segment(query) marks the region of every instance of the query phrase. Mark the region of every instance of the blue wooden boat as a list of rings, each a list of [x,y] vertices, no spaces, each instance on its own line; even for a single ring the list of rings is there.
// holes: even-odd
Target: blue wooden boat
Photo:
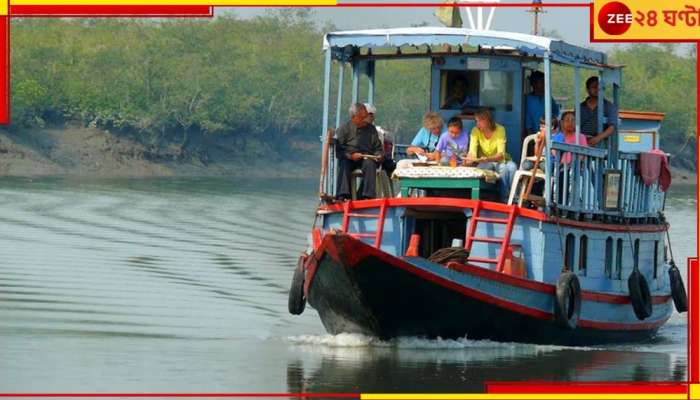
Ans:
[[[477,105],[489,107],[508,133],[507,149],[510,154],[528,156],[523,149],[523,96],[527,72],[542,67],[545,77],[545,103],[546,137],[543,154],[555,154],[555,162],[543,162],[542,172],[521,169],[507,204],[496,201],[486,174],[471,170],[462,177],[419,176],[396,173],[402,189],[402,196],[340,202],[320,201],[309,247],[300,257],[290,288],[289,309],[294,315],[302,312],[307,302],[316,309],[328,333],[355,332],[387,338],[407,335],[577,345],[649,339],[670,318],[674,307],[681,313],[688,309],[682,278],[669,254],[668,225],[664,217],[665,193],[657,182],[647,186],[637,172],[640,154],[659,148],[660,113],[622,112],[617,132],[596,148],[551,142],[551,65],[570,66],[576,89],[574,104],[580,107],[580,70],[594,71],[600,79],[600,99],[606,92],[616,107],[619,102],[622,67],[608,64],[606,54],[545,37],[516,33],[450,28],[421,27],[417,28],[332,32],[324,37],[325,64],[323,130],[323,163],[320,190],[322,200],[334,196],[337,168],[330,118],[330,104],[335,103],[335,127],[341,122],[346,66],[352,74],[351,102],[360,100],[360,78],[367,78],[367,101],[374,102],[375,62],[410,59],[431,59],[430,108],[448,118],[459,115],[468,131],[474,126],[473,109],[448,109],[443,102],[450,79],[458,73],[474,81]],[[530,178],[543,181],[541,196],[533,196],[522,190]],[[336,98],[331,100],[331,73],[338,71]],[[598,107],[599,132],[603,126],[603,107]],[[571,157],[578,162],[562,163],[563,157]],[[580,132],[580,111],[575,125]]]

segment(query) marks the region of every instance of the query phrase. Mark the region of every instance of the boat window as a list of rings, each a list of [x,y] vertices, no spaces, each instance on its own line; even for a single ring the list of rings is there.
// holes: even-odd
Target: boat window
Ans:
[[[575,243],[575,237],[572,233],[566,235],[565,261],[565,265],[569,270],[573,270],[574,263]]]
[[[487,107],[495,111],[512,111],[513,107],[512,103],[514,86],[514,77],[512,72],[501,71],[441,70],[440,99],[440,109],[461,110],[467,113],[472,113],[480,107]]]
[[[611,236],[606,239],[605,252],[605,278],[612,278],[613,256],[613,240]]]
[[[615,278],[618,279],[622,279],[622,258],[623,242],[622,238],[617,240],[616,257],[616,265]]]
[[[460,110],[466,108],[475,108],[479,106],[479,83],[480,75],[479,71],[470,71],[442,70],[441,75],[440,105],[442,109],[449,109]]]
[[[657,280],[658,274],[658,267],[659,259],[658,261],[659,253],[659,242],[657,239],[654,244],[654,249],[653,270],[653,278]]]
[[[579,240],[579,248],[578,267],[579,271],[583,273],[584,277],[586,275],[587,261],[587,235],[582,235]]]

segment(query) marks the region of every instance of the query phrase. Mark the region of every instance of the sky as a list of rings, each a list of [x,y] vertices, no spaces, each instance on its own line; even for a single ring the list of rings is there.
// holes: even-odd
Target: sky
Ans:
[[[390,27],[404,27],[424,23],[435,26],[442,26],[434,15],[436,8],[432,7],[359,8],[353,7],[338,7],[334,8],[313,8],[314,19],[321,25],[328,22],[342,30]],[[591,44],[589,40],[589,12],[587,7],[579,8],[545,8],[546,13],[540,15],[541,27],[548,31],[556,31],[559,36],[569,43],[590,47],[602,50],[609,50],[617,45],[607,44]],[[496,8],[491,29],[525,33],[531,33],[533,25],[533,14],[525,11],[529,8],[507,8]],[[243,18],[248,18],[265,13],[265,8],[216,8],[217,13],[231,11]],[[559,0],[545,0],[545,3],[561,3],[567,1]],[[466,12],[462,10],[462,17],[468,28]],[[416,0],[402,0],[402,3],[416,2]],[[358,2],[358,0],[346,0],[342,3]],[[424,3],[432,0],[418,0]],[[509,0],[509,4],[518,1]],[[364,4],[372,0],[364,0]],[[476,17],[476,11],[472,12]]]

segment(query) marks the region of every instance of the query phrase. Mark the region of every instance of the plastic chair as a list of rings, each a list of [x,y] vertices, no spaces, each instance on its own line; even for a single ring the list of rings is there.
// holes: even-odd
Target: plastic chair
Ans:
[[[536,171],[523,169],[525,161],[535,161],[537,157],[533,153],[532,157],[527,155],[527,151],[530,144],[537,139],[538,134],[533,134],[526,137],[523,143],[520,165],[514,176],[511,187],[507,204],[512,205],[519,186],[520,186],[520,189],[518,205],[522,206],[527,185],[527,182],[531,179],[545,179],[545,174],[538,169]],[[540,166],[546,159],[546,157],[540,155]],[[525,180],[522,178],[528,178]]]

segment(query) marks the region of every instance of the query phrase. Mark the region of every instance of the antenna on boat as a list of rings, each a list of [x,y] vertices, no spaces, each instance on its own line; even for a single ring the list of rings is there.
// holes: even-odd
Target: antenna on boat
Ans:
[[[495,7],[490,7],[487,18],[484,24],[484,7],[478,6],[476,9],[477,18],[476,19],[476,24],[471,11],[471,7],[465,7],[470,25],[470,28],[476,30],[490,30],[493,19],[495,12]],[[460,3],[499,3],[499,0],[491,1],[493,0],[460,0]]]
[[[547,12],[543,9],[541,0],[533,0],[531,9],[527,10],[527,12],[533,13],[533,26],[532,35],[539,35],[539,14]]]
[[[463,22],[461,17],[460,8],[460,4],[469,3],[499,3],[501,0],[449,0],[444,3],[447,5],[438,8],[435,13],[436,16],[440,22],[449,27],[462,27]],[[490,30],[495,11],[495,7],[491,6],[484,21],[484,6],[478,6],[476,7],[464,7],[467,15],[470,29],[475,30]],[[472,12],[472,8],[476,8],[476,20]]]

